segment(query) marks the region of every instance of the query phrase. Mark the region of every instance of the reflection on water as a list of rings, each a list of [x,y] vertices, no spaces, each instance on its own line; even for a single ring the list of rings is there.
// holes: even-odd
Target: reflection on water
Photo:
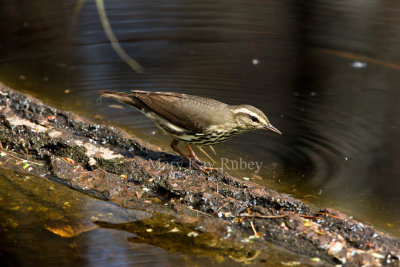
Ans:
[[[152,122],[133,109],[113,109],[106,106],[113,103],[105,100],[100,105],[96,92],[103,89],[118,90],[140,89],[176,91],[210,97],[233,104],[247,103],[263,109],[272,123],[285,134],[278,136],[263,132],[248,133],[216,147],[218,157],[262,161],[264,168],[255,176],[247,171],[237,173],[244,176],[262,178],[260,182],[322,205],[337,208],[399,235],[400,209],[400,181],[399,142],[400,126],[398,121],[400,92],[398,88],[400,64],[400,3],[396,1],[338,1],[184,1],[115,1],[105,3],[111,25],[123,48],[145,68],[145,73],[139,74],[132,71],[113,50],[105,35],[98,17],[94,1],[86,1],[73,27],[75,1],[41,1],[39,5],[34,1],[23,1],[24,5],[4,0],[0,14],[0,28],[2,35],[0,54],[0,79],[19,89],[33,94],[54,106],[77,112],[92,118],[97,116],[129,129],[150,141],[167,147],[170,139],[159,132]]]
[[[154,213],[130,209],[126,210],[112,203],[98,200],[43,178],[22,175],[15,172],[2,170],[0,177],[0,247],[1,254],[0,261],[2,266],[36,266],[196,266],[241,266],[244,262],[262,265],[275,265],[283,261],[288,262],[292,261],[311,262],[307,257],[302,257],[268,244],[261,250],[248,249],[244,244],[235,247],[229,244],[229,239],[221,239],[211,234],[205,234],[178,223],[172,218]]]

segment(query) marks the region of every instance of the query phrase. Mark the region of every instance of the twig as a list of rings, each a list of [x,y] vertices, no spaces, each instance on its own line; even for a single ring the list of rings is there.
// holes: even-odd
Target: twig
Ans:
[[[251,261],[257,258],[261,252],[261,250],[256,250],[253,256],[242,258],[235,258],[234,256],[230,255],[229,254],[229,258],[230,258],[235,261],[238,262],[242,262]]]
[[[267,219],[282,218],[287,216],[285,215],[254,215],[246,214],[242,214],[238,216],[235,217],[239,217],[256,218],[262,218]]]
[[[103,0],[96,0],[96,4],[101,22],[104,30],[107,37],[111,43],[114,50],[121,58],[124,61],[135,71],[138,73],[142,73],[144,72],[144,68],[134,59],[130,57],[120,45],[118,40],[114,34],[111,27],[108,19],[106,13]]]
[[[381,60],[366,56],[362,55],[354,54],[350,52],[338,50],[330,49],[321,49],[321,51],[328,54],[332,54],[337,56],[354,60],[363,61],[368,63],[382,66],[394,69],[400,69],[400,65],[387,61]]]
[[[258,234],[255,228],[253,221],[250,221],[250,224],[254,233],[255,236],[258,236]]]
[[[34,164],[36,165],[43,166],[43,164],[34,162],[29,160],[24,159],[11,154],[12,153],[4,151],[4,149],[0,149],[1,153],[3,153],[15,159],[27,162],[27,163]]]
[[[69,31],[72,33],[72,32],[75,27],[77,23],[78,19],[79,16],[83,6],[85,2],[85,0],[78,0],[74,8],[73,16],[72,17]]]
[[[324,218],[316,216],[308,215],[300,215],[301,217],[309,219],[322,219]]]
[[[224,203],[221,207],[217,209],[216,213],[217,213],[223,208],[227,206],[230,202],[229,201],[225,203]]]
[[[331,217],[334,218],[341,220],[343,220],[343,219],[339,217],[328,213],[323,212],[319,212],[315,214],[322,215],[326,215]]]
[[[209,217],[213,216],[209,214],[198,210],[194,209],[190,207],[184,207],[186,208],[193,211],[200,213],[204,215],[211,216]]]

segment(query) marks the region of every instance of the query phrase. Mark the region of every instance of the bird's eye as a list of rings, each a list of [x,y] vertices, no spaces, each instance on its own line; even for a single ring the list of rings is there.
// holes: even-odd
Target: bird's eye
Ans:
[[[250,117],[253,123],[254,122],[258,122],[259,121],[257,117],[253,116],[250,116]]]

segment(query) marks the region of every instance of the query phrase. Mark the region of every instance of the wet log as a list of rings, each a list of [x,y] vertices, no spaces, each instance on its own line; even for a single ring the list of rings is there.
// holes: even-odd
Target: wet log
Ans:
[[[105,200],[114,202],[126,208],[142,209],[155,214],[163,214],[197,231],[216,237],[214,246],[219,247],[223,243],[237,253],[255,251],[266,246],[267,242],[271,242],[298,254],[300,258],[317,258],[326,265],[344,264],[350,266],[379,266],[383,265],[398,266],[400,254],[400,240],[360,222],[338,211],[326,208],[318,210],[286,194],[282,194],[252,182],[239,179],[219,170],[211,171],[208,175],[200,171],[192,169],[183,158],[166,152],[118,129],[91,122],[74,114],[50,107],[31,97],[17,92],[0,83],[0,167],[16,170],[59,182],[75,189]],[[254,258],[254,253],[248,259]]]

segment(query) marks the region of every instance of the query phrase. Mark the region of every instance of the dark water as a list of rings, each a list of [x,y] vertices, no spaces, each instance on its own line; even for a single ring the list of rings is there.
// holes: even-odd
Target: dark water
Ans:
[[[251,263],[256,266],[275,265],[284,262],[299,261],[308,264],[312,262],[306,257],[300,257],[290,252],[267,244],[262,250],[246,250],[245,246],[241,251],[235,250],[227,245],[221,246],[214,236],[203,234],[196,236],[188,236],[189,233],[196,233],[196,229],[187,229],[170,218],[144,211],[123,209],[112,203],[98,200],[43,178],[23,175],[9,171],[3,171],[0,175],[0,261],[2,266],[210,266],[240,266],[244,263]],[[171,232],[172,228],[178,231]]]
[[[396,1],[138,1],[106,1],[106,10],[115,34],[128,55],[138,61],[145,69],[145,73],[136,73],[115,53],[103,30],[94,1],[86,1],[79,13],[74,11],[77,1],[2,1],[0,10],[0,80],[22,91],[30,93],[56,107],[73,111],[91,118],[99,118],[127,129],[153,143],[168,147],[169,138],[161,133],[151,122],[138,112],[129,108],[119,109],[108,106],[118,103],[98,99],[96,92],[103,89],[119,90],[142,89],[180,92],[210,97],[232,104],[247,103],[258,107],[266,113],[273,124],[283,132],[282,136],[264,132],[247,133],[221,145],[216,146],[217,156],[205,149],[220,164],[222,157],[234,160],[263,162],[259,173],[249,169],[229,171],[294,195],[319,206],[328,206],[352,214],[358,219],[400,236],[400,122],[400,89],[400,3]]]

